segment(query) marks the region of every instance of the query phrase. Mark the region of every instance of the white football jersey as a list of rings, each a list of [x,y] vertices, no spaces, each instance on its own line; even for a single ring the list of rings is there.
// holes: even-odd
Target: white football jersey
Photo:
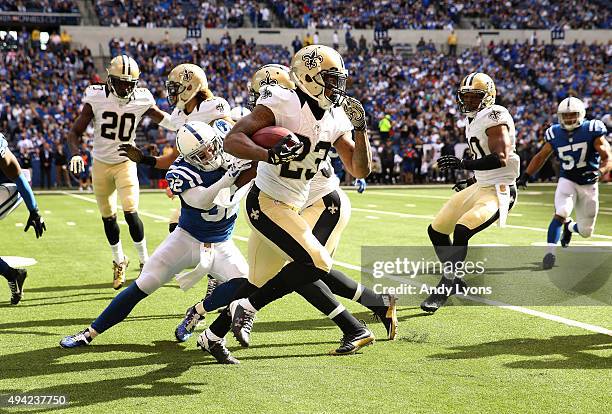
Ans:
[[[191,113],[187,114],[182,110],[175,108],[171,115],[171,121],[176,127],[178,129],[185,124],[192,121],[197,121],[204,122],[209,124],[215,120],[230,116],[230,107],[226,100],[220,97],[214,97],[200,103]]]
[[[310,182],[310,188],[307,200],[303,207],[307,207],[313,204],[318,200],[328,194],[338,189],[340,184],[340,180],[336,175],[328,157],[321,165],[320,169]]]
[[[119,155],[119,145],[126,143],[133,144],[136,136],[136,129],[142,117],[151,107],[155,105],[155,101],[150,91],[145,88],[135,88],[133,96],[127,103],[121,100],[111,93],[105,85],[90,85],[86,90],[82,102],[91,105],[94,116],[94,125],[93,158],[108,164],[118,164],[124,162],[128,159]]]
[[[321,119],[317,121],[306,100],[302,101],[295,90],[286,89],[281,86],[268,86],[262,89],[257,104],[266,106],[274,113],[276,125],[286,128],[296,134],[304,144],[303,152],[296,160],[280,165],[274,165],[264,162],[258,164],[257,173],[255,183],[259,189],[273,198],[298,208],[302,208],[307,200],[310,187],[310,182],[320,169],[320,164],[324,160],[335,141],[345,133],[352,130],[353,126],[342,108],[333,108],[325,112]]]
[[[508,127],[511,146],[511,150],[508,156],[508,162],[506,166],[492,170],[484,170],[474,171],[477,182],[482,185],[507,184],[507,185],[514,184],[516,179],[520,173],[520,157],[515,153],[516,133],[513,119],[507,109],[502,106],[494,105],[478,112],[475,118],[470,123],[468,119],[466,127],[466,139],[475,158],[478,159],[490,154],[486,130],[497,125],[505,125]]]

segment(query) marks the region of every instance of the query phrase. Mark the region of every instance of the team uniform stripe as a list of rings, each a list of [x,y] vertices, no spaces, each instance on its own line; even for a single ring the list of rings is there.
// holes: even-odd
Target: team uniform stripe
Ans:
[[[126,60],[128,64],[128,66],[126,75],[130,76],[131,74],[131,63],[130,58],[126,56]]]
[[[590,132],[594,131],[594,121],[590,120],[589,123],[589,130]]]
[[[197,183],[201,185],[203,181],[199,175],[186,167],[182,166],[176,166],[170,170],[173,172],[178,171],[186,172],[184,173],[186,173],[194,179]]]
[[[187,179],[191,186],[191,187],[195,187],[196,185],[193,179],[189,175],[182,171],[178,170],[173,170],[169,172],[172,174],[176,174],[186,179]]]
[[[312,233],[324,247],[333,232],[340,219],[341,203],[340,197],[337,191],[333,191],[333,192],[323,197],[322,201],[324,202],[325,208],[319,217],[313,228]],[[330,212],[331,208],[335,213]]]
[[[204,140],[195,129],[188,124],[185,124],[184,127],[192,133],[200,143],[204,143]]]
[[[125,55],[121,55],[122,67],[121,71],[123,75],[125,72]]]
[[[485,222],[479,226],[474,229],[470,229],[473,235],[480,232],[488,227],[494,223],[498,220],[500,215],[500,211],[498,209],[493,216]],[[513,208],[516,198],[517,193],[515,186],[509,186],[510,191],[511,201],[508,208],[508,213]]]

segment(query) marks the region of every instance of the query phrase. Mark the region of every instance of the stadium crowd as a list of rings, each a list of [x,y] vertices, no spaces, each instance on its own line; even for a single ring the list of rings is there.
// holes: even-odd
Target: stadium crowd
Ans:
[[[365,43],[342,52],[350,74],[349,93],[361,98],[368,114],[374,149],[374,173],[370,179],[379,183],[441,181],[450,178],[440,176],[434,167],[436,158],[448,152],[463,156],[467,147],[463,138],[464,121],[457,111],[454,94],[462,76],[475,70],[484,71],[493,77],[498,87],[498,102],[511,110],[517,126],[518,150],[524,162],[537,148],[536,142],[542,139],[544,130],[553,121],[557,102],[570,93],[584,98],[588,106],[588,117],[600,118],[607,113],[611,95],[609,84],[612,45],[589,45],[578,43],[562,46],[528,43],[501,43],[467,49],[455,56],[441,52],[431,43],[419,42],[413,56],[375,51]],[[52,162],[44,163],[47,152],[51,152],[58,165],[64,167],[67,149],[61,142],[79,110],[83,90],[89,83],[104,81],[96,75],[90,50],[58,48],[40,51],[35,43],[21,36],[21,48],[0,52],[3,65],[0,69],[0,127],[20,155],[22,162],[33,169],[34,185],[41,185],[43,178],[55,176]],[[141,83],[152,91],[160,108],[169,111],[164,86],[165,77],[173,66],[182,62],[193,62],[205,68],[212,92],[228,100],[231,106],[245,105],[248,95],[246,84],[254,69],[270,62],[289,63],[291,53],[282,47],[255,45],[254,40],[226,35],[218,44],[206,40],[200,44],[147,43],[141,40],[114,39],[110,45],[112,54],[128,53],[138,61],[142,72]],[[141,137],[161,153],[168,148],[174,137],[145,118],[142,124]],[[92,140],[91,126],[86,135]],[[64,177],[60,167],[57,177]],[[89,157],[86,145],[82,152]]]
[[[42,0],[44,1],[36,0],[2,0],[0,3],[0,11],[11,12],[33,12],[56,13],[77,13],[80,11],[75,0]]]

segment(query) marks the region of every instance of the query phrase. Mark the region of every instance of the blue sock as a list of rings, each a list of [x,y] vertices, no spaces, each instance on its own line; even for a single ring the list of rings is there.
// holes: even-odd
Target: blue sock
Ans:
[[[12,273],[12,269],[13,270],[1,257],[0,260],[0,274],[8,279]],[[13,280],[12,278],[9,280]]]
[[[219,285],[207,299],[203,301],[204,309],[208,312],[210,312],[228,305],[234,298],[236,290],[248,281],[246,278],[234,278]]]
[[[122,321],[126,318],[138,302],[145,298],[147,294],[140,290],[135,282],[134,282],[116,296],[100,315],[96,319],[90,326],[98,333],[101,333]]]
[[[558,221],[555,217],[550,222],[548,230],[547,242],[550,244],[556,244],[559,242],[561,235],[561,231],[563,226],[563,222]]]

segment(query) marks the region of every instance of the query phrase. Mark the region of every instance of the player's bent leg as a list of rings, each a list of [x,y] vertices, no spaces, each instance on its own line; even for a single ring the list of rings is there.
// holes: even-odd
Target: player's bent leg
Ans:
[[[112,216],[102,218],[105,233],[113,255],[113,288],[116,290],[122,287],[126,279],[126,272],[128,265],[128,260],[123,251],[120,239],[120,229],[117,220],[116,214],[110,215]]]
[[[0,259],[0,274],[7,279],[8,284],[11,294],[10,303],[13,305],[17,305],[23,297],[23,287],[25,280],[27,276],[27,271],[24,269],[17,269],[13,268],[6,263],[1,257]]]
[[[124,214],[129,227],[130,234],[139,256],[141,270],[148,258],[148,254],[144,230],[144,226],[137,213],[139,202],[139,185],[136,164],[130,161],[124,162],[113,167],[113,176]]]
[[[144,225],[137,212],[127,211],[129,212],[124,212],[124,217],[128,225],[129,231],[135,247],[138,253],[139,258],[140,262],[140,269],[142,272],[142,269],[149,257],[148,254],[144,232]]]
[[[568,231],[579,234],[584,238],[588,238],[593,234],[599,207],[598,184],[593,184],[589,185],[583,185],[577,187],[578,197],[576,207],[576,223],[568,223]]]

